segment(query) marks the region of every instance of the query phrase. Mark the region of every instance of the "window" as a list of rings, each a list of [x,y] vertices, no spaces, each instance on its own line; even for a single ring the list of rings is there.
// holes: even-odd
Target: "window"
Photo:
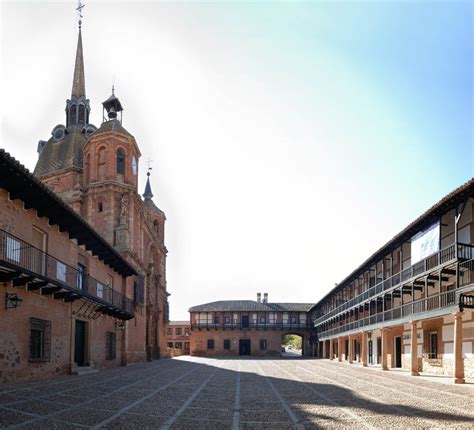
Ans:
[[[104,285],[98,282],[97,281],[96,292],[98,298],[103,298],[104,296]]]
[[[229,316],[225,316],[224,319],[225,324],[231,324],[231,317]]]
[[[83,105],[79,105],[79,109],[78,110],[79,114],[79,118],[78,123],[80,125],[85,125],[85,107]]]
[[[217,316],[214,316],[214,324],[219,324],[219,316],[215,315]]]
[[[190,336],[190,329],[191,328],[187,327],[185,329],[185,334],[186,336]]]
[[[175,342],[175,349],[182,349],[182,342]]]
[[[12,238],[7,236],[7,258],[14,261],[19,262],[20,260],[20,242]]]
[[[229,339],[225,339],[223,345],[225,350],[229,350],[230,348],[230,341]]]
[[[266,317],[264,316],[260,316],[260,322],[261,324],[265,324],[266,322]]]
[[[51,353],[51,323],[52,322],[34,318],[30,318],[30,352],[29,361],[50,361]]]
[[[99,202],[97,206],[97,212],[103,212],[103,203],[101,202]]]
[[[167,345],[168,348],[173,348],[173,342],[168,342]]]
[[[78,264],[77,275],[77,279],[76,284],[78,289],[83,290],[85,285],[85,278],[86,268],[84,265],[80,264]]]
[[[266,350],[267,348],[267,341],[265,340],[260,340],[260,350]]]
[[[144,279],[142,276],[138,276],[140,277],[137,277],[134,283],[134,303],[139,304],[143,305],[144,303]]]
[[[117,173],[123,175],[125,172],[125,154],[123,150],[124,149],[119,148],[117,151]]]
[[[182,335],[182,328],[176,328],[175,331],[175,335],[180,336],[178,335]]]
[[[291,316],[291,324],[297,324],[297,317],[295,316]]]
[[[431,332],[429,335],[429,351],[428,358],[432,359],[436,359],[437,358],[438,348],[437,346],[438,340],[437,332]]]
[[[190,343],[188,342],[184,342],[184,348],[185,350],[189,350],[190,348]]]
[[[172,335],[173,333],[173,329],[172,328],[168,328],[167,331],[167,335]]]
[[[59,261],[57,261],[56,274],[56,278],[64,282],[66,281],[66,265]]]
[[[207,349],[214,349],[214,341],[213,339],[209,339],[207,342]]]
[[[106,332],[106,360],[114,360],[116,357],[116,333],[114,332]]]

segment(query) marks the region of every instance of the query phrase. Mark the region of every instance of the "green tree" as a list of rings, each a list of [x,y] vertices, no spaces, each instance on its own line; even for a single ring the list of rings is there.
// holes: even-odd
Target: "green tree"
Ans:
[[[284,335],[282,339],[282,345],[286,347],[290,345],[294,348],[297,349],[301,349],[302,347],[302,337],[297,335],[291,334],[287,334],[289,335]]]

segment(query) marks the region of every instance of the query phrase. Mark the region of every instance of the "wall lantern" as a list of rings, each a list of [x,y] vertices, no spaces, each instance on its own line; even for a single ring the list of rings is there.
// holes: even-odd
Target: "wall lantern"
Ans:
[[[116,324],[116,330],[119,331],[123,331],[125,328],[125,323],[122,321],[117,321]]]
[[[6,293],[5,300],[5,309],[15,309],[20,306],[23,300],[19,297],[17,293]]]

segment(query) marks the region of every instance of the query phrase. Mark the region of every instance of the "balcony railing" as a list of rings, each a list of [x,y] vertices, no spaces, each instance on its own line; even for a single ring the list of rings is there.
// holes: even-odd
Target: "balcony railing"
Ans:
[[[242,324],[238,322],[232,323],[223,323],[201,322],[196,322],[192,323],[191,328],[194,329],[244,329],[242,330],[251,329],[288,329],[292,330],[305,329],[311,329],[312,325],[310,321],[305,322],[299,322],[294,323],[288,322],[274,322],[262,323],[264,322],[254,323]]]
[[[451,264],[457,261],[463,262],[474,258],[474,246],[469,244],[458,243],[457,254],[456,259],[456,248],[455,244],[450,245],[442,249],[436,253],[418,262],[386,279],[381,281],[364,292],[340,305],[336,308],[315,320],[314,323],[315,326],[328,319],[348,309],[384,292],[398,288],[403,284],[445,265]]]
[[[54,257],[19,238],[3,230],[0,230],[0,267],[4,267],[27,276],[30,281],[30,285],[41,285],[41,288],[57,287],[55,298],[67,298],[71,301],[84,297],[96,303],[105,310],[109,309],[112,314],[116,311],[118,317],[126,319],[132,318],[134,314],[132,300],[105,284]],[[56,294],[65,289],[62,294]],[[32,282],[36,280],[43,282]]]
[[[384,322],[396,320],[414,315],[445,308],[456,304],[456,291],[453,290],[425,298],[416,301],[373,315],[336,327],[318,333],[318,337],[322,338],[335,335]]]

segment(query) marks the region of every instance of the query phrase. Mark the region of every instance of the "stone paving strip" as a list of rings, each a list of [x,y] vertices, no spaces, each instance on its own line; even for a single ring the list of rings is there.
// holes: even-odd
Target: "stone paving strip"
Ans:
[[[23,410],[14,411],[29,415],[33,419],[27,420],[18,419],[19,423],[10,423],[10,429],[21,428],[42,428],[42,421],[49,419],[56,421],[66,421],[65,424],[82,425],[89,427],[96,423],[90,421],[102,421],[103,417],[112,414],[108,411],[102,411],[94,407],[97,400],[119,394],[123,396],[122,392],[151,379],[146,367],[139,369],[142,371],[133,372],[133,365],[130,369],[134,375],[145,372],[146,376],[138,381],[134,378],[135,382],[130,382],[129,374],[122,378],[125,385],[120,385],[119,388],[114,388],[98,396],[92,396],[93,398],[76,405],[60,405],[58,412],[58,405],[53,406],[36,401],[33,405],[34,408],[38,408],[37,414],[33,415]],[[175,362],[176,364],[169,366],[164,360],[165,368],[163,374],[179,370],[182,366],[187,366],[183,363]],[[90,374],[85,377],[71,377],[70,381],[72,386],[75,383],[85,383],[87,387],[95,384],[88,384]],[[2,420],[6,412],[10,414],[13,410],[9,409],[7,405],[0,408],[0,425],[3,426]],[[77,412],[77,418],[87,422],[71,422]],[[75,394],[84,393],[84,391],[71,389]],[[94,392],[87,390],[89,396]],[[56,409],[52,413],[50,409]],[[27,402],[26,406],[31,406]],[[181,371],[178,376],[182,375]],[[6,410],[3,413],[2,409]]]
[[[472,389],[465,394],[442,391],[444,384],[432,383],[429,387],[425,387],[423,383],[413,384],[409,384],[410,390],[397,389],[396,386],[400,384],[405,385],[404,376],[400,375],[396,378],[391,377],[390,373],[395,373],[388,371],[380,371],[380,373],[374,374],[365,372],[358,369],[357,375],[359,381],[365,381],[365,383],[391,391],[401,395],[410,397],[415,400],[421,400],[425,403],[429,403],[439,411],[440,407],[446,407],[450,409],[448,413],[453,411],[463,415],[470,415],[474,420],[474,410],[470,407],[464,407],[464,402],[468,402],[467,406],[474,406],[474,392]],[[330,369],[323,367],[326,371],[338,372],[353,378],[354,374],[350,368]],[[324,363],[313,363],[313,365],[324,366]],[[443,404],[440,405],[439,399],[443,398]],[[464,387],[459,387],[459,391],[462,391]],[[413,400],[409,401],[413,405]],[[460,403],[463,407],[459,407]]]
[[[122,430],[136,429],[207,430],[268,429],[275,430],[298,429],[348,429],[439,428],[474,429],[473,387],[452,386],[419,378],[412,379],[401,373],[393,371],[384,372],[342,362],[310,359],[242,358],[213,359],[194,357],[180,357],[100,371],[95,374],[0,386],[0,428],[41,430],[96,429]]]
[[[364,378],[364,374],[354,367],[354,369],[347,367],[345,369],[335,368],[332,363],[312,361],[309,365],[313,371],[331,378],[332,382],[347,386],[348,388],[361,395],[383,403],[386,407],[395,409],[401,414],[415,416],[430,424],[430,428],[440,426],[441,421],[462,421],[474,424],[474,413],[466,409],[460,409],[453,405],[445,405],[447,399],[442,394],[438,394],[437,400],[428,399],[423,394],[415,395],[407,390],[400,390],[395,387],[398,381],[391,381],[389,386],[374,382],[369,378]],[[395,401],[399,403],[396,405],[392,404]],[[352,384],[348,381],[354,381]]]
[[[398,384],[417,389],[421,389],[431,393],[436,392],[435,397],[438,398],[440,393],[463,400],[466,400],[466,395],[472,399],[474,392],[473,387],[466,384],[462,385],[449,385],[445,383],[427,380],[427,376],[412,377],[409,372],[396,370],[381,372],[381,367],[364,367],[358,364],[353,364],[361,375],[366,375],[373,379],[375,378],[382,381],[387,381],[387,383],[395,381]],[[334,361],[331,365],[339,366],[344,369],[347,369],[347,363]],[[474,407],[474,400],[471,400],[472,404]],[[420,379],[424,383],[420,384]]]
[[[270,387],[286,412],[294,424],[296,429],[304,429],[304,427],[299,421],[298,417],[294,413],[277,389],[275,387],[270,377],[267,376],[261,366],[257,361],[257,366],[260,370],[261,374],[265,379],[265,381]]]
[[[358,424],[358,426],[373,430],[376,428],[366,421],[360,416],[349,408],[345,407],[335,399],[332,399],[328,396],[317,390],[312,386],[310,382],[305,381],[296,375],[295,372],[291,373],[286,370],[275,362],[271,364],[273,364],[282,372],[286,374],[291,379],[295,380],[304,385],[304,387],[311,391],[314,394],[330,405],[339,408],[351,419],[355,420]]]

